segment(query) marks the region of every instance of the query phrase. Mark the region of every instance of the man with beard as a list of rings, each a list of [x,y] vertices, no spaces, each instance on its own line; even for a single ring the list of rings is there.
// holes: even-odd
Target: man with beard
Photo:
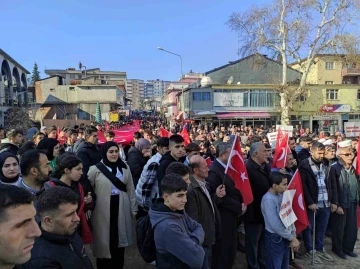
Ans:
[[[20,267],[20,269],[62,268],[81,269],[93,269],[92,264],[86,253],[83,241],[77,231],[80,220],[76,212],[78,207],[78,197],[71,189],[64,187],[54,187],[47,190],[40,195],[37,206],[38,213],[41,219],[40,228],[42,233],[40,237],[35,240],[34,248],[31,252],[31,257],[30,261]]]
[[[50,162],[47,157],[46,154],[39,150],[29,150],[23,154],[20,163],[22,178],[15,185],[19,187],[25,189],[31,193],[32,195],[37,196],[42,192],[44,187],[44,183],[49,180],[49,175],[51,171]]]
[[[310,226],[303,231],[303,238],[306,251],[305,258],[312,259],[313,250],[315,250],[315,256],[314,263],[320,264],[324,261],[332,262],[333,258],[325,251],[324,246],[325,231],[329,221],[330,213],[335,211],[337,207],[337,194],[336,182],[330,181],[326,174],[326,168],[323,163],[325,152],[325,146],[319,142],[314,142],[311,147],[311,157],[304,160],[299,164],[298,169],[301,176],[303,188],[304,199],[307,210]],[[313,246],[312,234],[312,230],[314,226],[314,222],[316,223],[315,228],[315,246]]]

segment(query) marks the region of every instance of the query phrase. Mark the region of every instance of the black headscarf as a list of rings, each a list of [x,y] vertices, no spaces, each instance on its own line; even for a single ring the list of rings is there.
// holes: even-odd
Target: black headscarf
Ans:
[[[48,138],[44,137],[39,143],[37,147],[37,149],[42,150],[44,150],[46,153],[48,160],[51,161],[54,159],[53,152],[55,146],[59,144],[59,141],[53,138]]]
[[[114,146],[118,148],[119,151],[119,147],[118,144],[112,141],[106,141],[101,147],[100,152],[102,159],[102,161],[106,166],[111,168],[112,170],[112,172],[115,176],[117,173],[117,167],[121,173],[121,168],[126,168],[126,166],[121,159],[119,155],[117,162],[110,162],[107,158],[107,152],[110,148]]]
[[[12,178],[6,178],[3,173],[2,170],[3,167],[5,162],[9,157],[14,157],[17,162],[19,166],[19,160],[17,156],[9,152],[4,152],[0,154],[0,168],[1,166],[0,173],[0,180],[5,183],[13,183],[17,181],[19,177],[19,172],[16,177]]]

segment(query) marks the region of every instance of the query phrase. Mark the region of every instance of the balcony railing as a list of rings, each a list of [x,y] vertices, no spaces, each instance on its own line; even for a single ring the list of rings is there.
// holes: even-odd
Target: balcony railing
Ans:
[[[360,68],[343,68],[342,71],[342,76],[360,76]]]

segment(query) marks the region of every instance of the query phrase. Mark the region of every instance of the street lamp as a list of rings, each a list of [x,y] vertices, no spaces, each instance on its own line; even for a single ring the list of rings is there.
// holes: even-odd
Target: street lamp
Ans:
[[[85,67],[81,62],[80,60],[79,62],[79,67],[80,71],[84,66],[85,71],[85,79],[87,77],[87,73],[86,66]]]
[[[182,56],[179,54],[177,54],[173,52],[166,50],[165,49],[161,47],[157,47],[157,49],[168,53],[176,56],[180,58],[180,65],[181,75],[181,79],[183,78],[183,74],[182,61]],[[183,83],[182,85],[182,101],[184,117],[185,119],[185,107],[184,98],[184,94]]]

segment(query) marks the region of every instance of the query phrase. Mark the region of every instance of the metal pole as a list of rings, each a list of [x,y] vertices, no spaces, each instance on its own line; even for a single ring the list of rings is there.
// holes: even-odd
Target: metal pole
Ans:
[[[315,222],[316,223],[315,219],[316,215],[316,211],[314,211],[313,222],[313,236],[312,240],[313,238],[312,243],[313,244],[312,251],[312,258],[311,265],[314,265],[315,255],[315,231],[316,226]]]

